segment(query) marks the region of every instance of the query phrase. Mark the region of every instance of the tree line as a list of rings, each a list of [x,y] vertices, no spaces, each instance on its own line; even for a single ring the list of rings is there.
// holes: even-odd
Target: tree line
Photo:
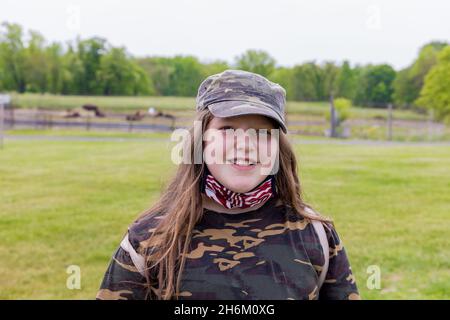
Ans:
[[[56,42],[48,43],[40,33],[32,30],[25,33],[20,24],[2,23],[0,30],[0,91],[47,93],[70,95],[149,95],[172,96],[195,96],[200,82],[209,75],[231,68],[237,68],[258,73],[283,86],[287,92],[287,99],[295,101],[327,101],[331,96],[348,99],[357,106],[383,107],[392,102],[396,107],[409,108],[427,107],[436,111],[436,117],[445,118],[450,114],[450,47],[448,42],[431,42],[420,48],[417,58],[407,67],[398,71],[388,64],[351,65],[350,61],[339,63],[328,61],[320,63],[312,61],[289,67],[278,66],[275,59],[263,50],[248,50],[235,58],[232,64],[225,61],[202,62],[194,56],[179,55],[171,57],[148,56],[144,57],[134,57],[123,47],[114,47],[105,38],[95,37],[84,39],[78,38],[63,44]]]

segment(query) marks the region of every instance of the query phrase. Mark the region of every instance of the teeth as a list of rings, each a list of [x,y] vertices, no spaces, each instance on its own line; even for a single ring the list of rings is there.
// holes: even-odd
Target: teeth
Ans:
[[[249,165],[254,165],[254,163],[240,162],[235,162],[235,164],[248,166]]]
[[[237,165],[246,166],[253,166],[257,164],[256,162],[251,162],[243,160],[237,159],[235,159],[230,162]]]

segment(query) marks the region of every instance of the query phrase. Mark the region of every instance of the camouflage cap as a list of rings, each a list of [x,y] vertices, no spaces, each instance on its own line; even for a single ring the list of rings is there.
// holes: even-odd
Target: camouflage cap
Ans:
[[[246,71],[230,69],[208,77],[200,84],[196,100],[197,107],[197,112],[208,108],[213,115],[217,117],[226,117],[249,114],[257,114],[269,117],[277,121],[284,133],[287,133],[287,128],[285,122],[285,115],[286,93],[284,88],[277,84],[270,81],[261,75]]]

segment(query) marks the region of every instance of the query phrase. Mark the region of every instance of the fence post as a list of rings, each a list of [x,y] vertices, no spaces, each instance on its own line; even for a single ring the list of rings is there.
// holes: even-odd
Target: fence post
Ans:
[[[11,129],[14,129],[14,106],[15,105],[11,104]]]
[[[337,119],[336,110],[334,105],[334,101],[333,94],[331,94],[330,97],[330,127],[331,125],[330,132],[330,136],[332,137],[336,137],[337,135],[336,124],[337,126]]]
[[[34,109],[34,114],[33,112],[34,120],[34,130],[37,130],[38,128],[38,110],[36,109]]]
[[[14,115],[14,106],[12,103],[10,106],[10,118],[11,116],[10,123],[10,129],[14,129],[15,120]]]
[[[51,129],[52,125],[52,118],[51,114],[47,114],[46,125],[47,125],[47,129]]]
[[[388,110],[387,127],[387,137],[390,142],[392,139],[392,122],[393,118],[392,113],[392,103],[388,103]]]
[[[11,99],[10,95],[5,94],[1,94],[3,95],[0,95],[0,149],[3,149],[4,139],[4,113],[5,105],[11,103]]]

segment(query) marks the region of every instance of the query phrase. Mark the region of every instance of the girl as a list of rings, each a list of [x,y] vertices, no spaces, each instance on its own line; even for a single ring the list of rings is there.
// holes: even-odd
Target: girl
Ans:
[[[179,164],[175,177],[155,205],[143,213],[129,228],[121,244],[114,254],[97,295],[97,299],[294,299],[359,299],[359,295],[346,253],[331,221],[317,213],[302,200],[295,155],[288,140],[284,114],[285,104],[285,89],[257,74],[238,70],[227,70],[204,79],[197,92],[197,119],[200,123],[202,135],[195,134],[195,127],[191,128],[186,147],[188,161]],[[200,161],[194,161],[199,151],[202,157]],[[205,133],[213,133],[214,140]],[[237,132],[244,133],[242,140]]]

